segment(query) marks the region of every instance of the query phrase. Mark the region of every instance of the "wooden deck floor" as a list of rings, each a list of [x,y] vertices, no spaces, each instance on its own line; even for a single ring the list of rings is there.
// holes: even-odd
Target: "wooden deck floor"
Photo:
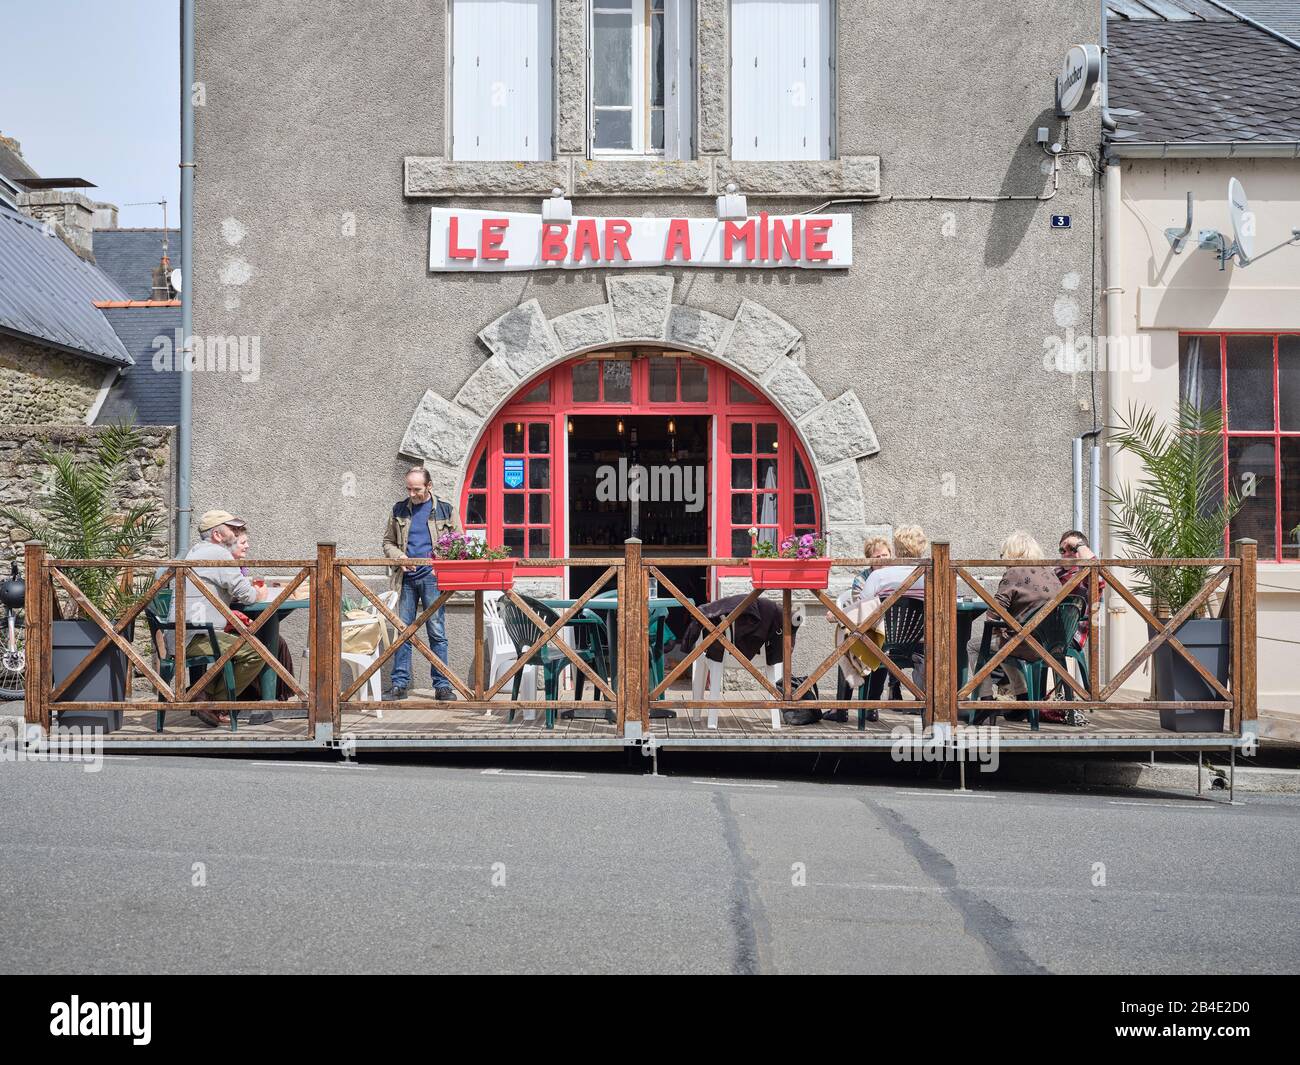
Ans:
[[[510,702],[502,699],[491,711],[458,706],[404,709],[394,703],[343,715],[341,734],[364,740],[515,740],[528,742],[605,740],[616,744],[619,738],[614,724],[599,717],[556,718],[554,729],[545,728],[545,712],[539,709],[530,721],[521,709],[509,721]],[[878,722],[866,722],[864,731],[857,728],[857,710],[849,709],[847,723],[824,721],[812,725],[772,727],[770,710],[729,708],[723,700],[716,729],[707,728],[707,712],[679,709],[673,718],[652,718],[649,732],[663,742],[701,742],[758,739],[768,742],[788,740],[798,745],[813,742],[883,741],[899,726],[912,730],[920,720],[916,714],[882,709]],[[204,725],[199,719],[181,712],[168,713],[164,732],[155,731],[155,702],[140,702],[140,710],[127,711],[122,728],[111,734],[113,741],[150,740],[263,741],[311,741],[305,717],[291,717],[260,724],[241,722],[236,733]],[[998,733],[1005,738],[1098,740],[1200,735],[1208,739],[1226,740],[1223,734],[1178,734],[1161,731],[1158,712],[1135,702],[1091,712],[1084,727],[1042,722],[1038,732],[1032,732],[1027,721],[997,720]],[[415,698],[432,698],[432,692],[416,691]],[[672,709],[671,698],[657,706]],[[598,704],[586,703],[584,712]]]

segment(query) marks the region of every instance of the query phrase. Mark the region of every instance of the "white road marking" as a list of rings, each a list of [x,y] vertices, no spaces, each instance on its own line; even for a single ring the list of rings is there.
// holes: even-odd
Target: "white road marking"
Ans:
[[[996,794],[982,792],[954,790],[897,790],[892,794],[899,795],[911,795],[931,797],[937,796],[974,797],[992,799],[998,798]]]
[[[713,780],[692,780],[692,784],[711,786],[776,789],[780,788],[777,784],[732,782]]]
[[[255,760],[248,762],[251,765],[317,769],[322,770],[332,770],[341,769],[371,771],[377,771],[378,767],[370,766],[363,766],[349,763],[327,764],[308,762],[282,762]]]
[[[1108,804],[1115,805],[1153,807],[1158,807],[1191,810],[1211,809],[1218,803],[1208,803],[1204,800],[1189,800],[1184,803],[1167,803],[1108,800]]]
[[[484,769],[480,775],[514,776],[571,779],[586,779],[586,774],[567,773],[536,771],[517,771],[498,769]]]

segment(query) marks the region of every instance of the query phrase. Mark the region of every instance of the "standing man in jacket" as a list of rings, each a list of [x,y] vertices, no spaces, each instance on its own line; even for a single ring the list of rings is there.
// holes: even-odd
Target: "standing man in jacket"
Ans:
[[[395,504],[388,522],[383,543],[385,557],[399,560],[431,557],[434,543],[442,533],[461,531],[454,507],[431,492],[431,474],[423,467],[413,467],[406,476],[406,498]],[[407,564],[390,567],[390,589],[399,592],[398,614],[404,625],[409,625],[421,611],[436,601],[439,594],[436,577],[428,565]],[[398,648],[393,657],[392,698],[399,699],[406,697],[410,685],[412,649],[408,641]],[[448,646],[445,633],[445,608],[440,608],[426,621],[426,632],[431,650],[445,664],[448,660]],[[457,696],[448,681],[431,663],[431,675],[436,700],[454,700]]]

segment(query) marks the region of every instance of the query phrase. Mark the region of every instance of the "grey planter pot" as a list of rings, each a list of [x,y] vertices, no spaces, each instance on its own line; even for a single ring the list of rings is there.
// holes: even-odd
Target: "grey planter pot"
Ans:
[[[1193,618],[1183,623],[1175,635],[1207,672],[1226,686],[1230,678],[1230,620],[1217,618]],[[1153,655],[1157,701],[1201,702],[1217,700],[1221,697],[1203,680],[1183,657],[1166,644],[1158,648]],[[1226,710],[1174,709],[1160,710],[1160,721],[1162,729],[1179,732],[1223,731]],[[1150,636],[1156,632],[1148,626]]]
[[[99,653],[59,702],[119,702],[125,699],[126,657],[119,649],[111,645]],[[57,687],[91,651],[104,634],[94,622],[81,620],[57,620],[52,623],[52,656],[51,667],[53,686]],[[77,711],[58,711],[58,724],[111,732],[122,726],[123,711]],[[129,640],[133,635],[133,624],[124,634]]]

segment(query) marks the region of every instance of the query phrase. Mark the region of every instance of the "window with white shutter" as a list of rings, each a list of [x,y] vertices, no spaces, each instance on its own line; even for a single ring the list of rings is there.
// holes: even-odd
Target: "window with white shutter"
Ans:
[[[671,159],[693,158],[694,64],[694,0],[591,0],[589,124],[592,156],[661,156]]]
[[[451,0],[451,158],[458,160],[494,160],[521,161],[552,159],[552,0]]]
[[[731,82],[732,158],[740,160],[826,160],[833,156],[832,104],[834,59],[833,0],[731,0],[732,71]]]

